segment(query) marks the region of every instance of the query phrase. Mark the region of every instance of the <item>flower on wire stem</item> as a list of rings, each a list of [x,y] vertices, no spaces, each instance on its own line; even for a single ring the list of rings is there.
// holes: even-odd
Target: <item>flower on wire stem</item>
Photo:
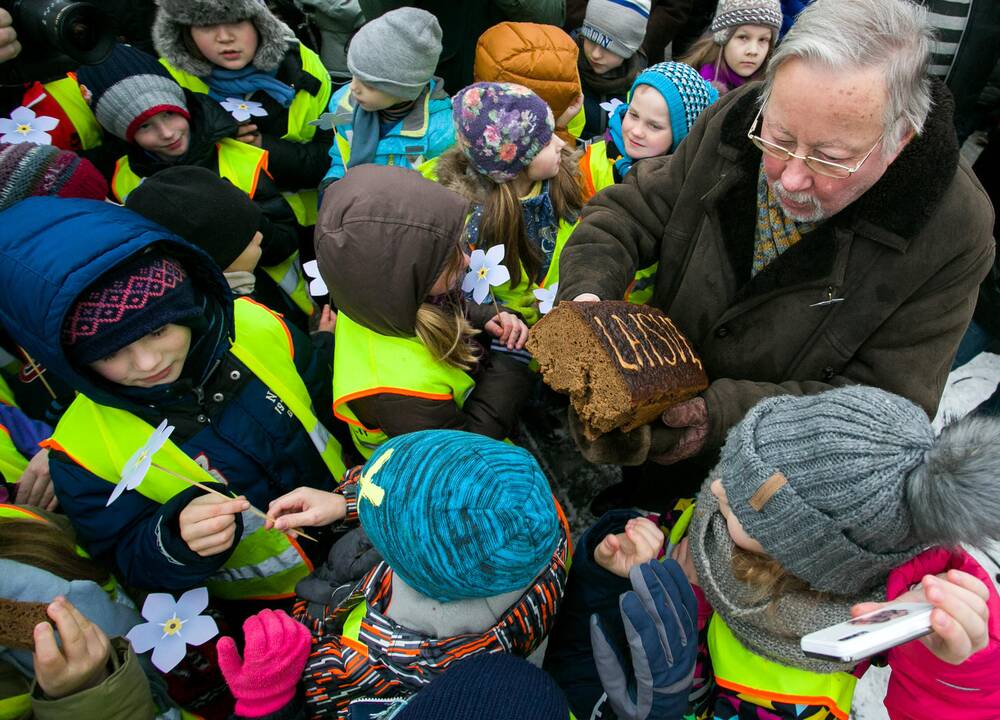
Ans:
[[[142,615],[148,622],[138,624],[131,629],[126,636],[138,654],[153,650],[151,662],[164,673],[170,672],[186,656],[186,645],[200,645],[218,634],[218,626],[213,618],[199,614],[208,607],[208,590],[204,587],[188,590],[177,601],[168,593],[153,593],[148,595],[142,609]]]
[[[40,145],[51,145],[52,139],[48,132],[56,128],[59,123],[59,119],[48,116],[39,116],[28,107],[20,106],[12,111],[10,118],[0,118],[0,142],[12,144],[29,143]]]
[[[468,272],[463,280],[461,288],[463,292],[467,293],[471,292],[476,303],[482,304],[490,294],[490,288],[498,286],[510,280],[509,270],[501,263],[504,258],[505,250],[504,245],[494,245],[485,252],[480,249],[473,250],[470,256]]]
[[[269,114],[260,102],[229,97],[219,103],[223,108],[228,111],[237,122],[246,122],[252,117],[263,117]]]
[[[126,490],[134,490],[142,483],[152,464],[152,456],[162,448],[169,438],[174,429],[165,418],[142,446],[136,450],[123,467],[120,477],[105,506],[109,506]]]

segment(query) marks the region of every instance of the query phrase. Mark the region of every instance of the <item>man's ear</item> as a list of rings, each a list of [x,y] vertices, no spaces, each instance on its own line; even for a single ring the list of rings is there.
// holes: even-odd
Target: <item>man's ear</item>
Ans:
[[[891,158],[887,158],[886,164],[888,165],[895,161],[895,160],[907,145],[916,135],[916,132],[911,126],[903,136],[896,150]]]

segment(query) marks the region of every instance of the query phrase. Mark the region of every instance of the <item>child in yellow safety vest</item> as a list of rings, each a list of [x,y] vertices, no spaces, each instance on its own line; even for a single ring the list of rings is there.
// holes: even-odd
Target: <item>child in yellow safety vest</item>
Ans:
[[[330,382],[329,362],[319,358],[303,335],[270,310],[246,298],[234,301],[221,272],[204,252],[130,210],[107,203],[53,198],[29,198],[0,214],[0,323],[35,359],[79,392],[45,444],[56,494],[85,548],[130,586],[153,590],[174,590],[205,584],[215,597],[236,599],[291,597],[296,582],[310,572],[312,562],[293,538],[265,530],[259,516],[248,511],[303,483],[329,489],[345,472],[339,446],[313,408],[312,396],[322,397]],[[122,493],[126,467],[163,419],[175,428],[134,490]],[[178,477],[202,483],[218,483],[225,497],[206,494]]]
[[[293,206],[274,184],[268,171],[270,156],[268,151],[233,139],[237,130],[236,121],[208,96],[183,90],[154,58],[131,47],[118,44],[103,64],[82,67],[77,77],[90,93],[95,115],[106,131],[130,143],[128,153],[118,159],[111,182],[112,196],[121,204],[146,179],[167,168],[189,165],[203,167],[228,180],[251,198],[261,209],[261,266],[306,317],[315,311],[299,264],[299,248],[312,244],[312,229],[298,224]]]
[[[504,246],[504,261],[511,279],[492,290],[497,300],[519,314],[530,327],[540,318],[539,302],[533,292],[541,287],[552,289],[558,282],[560,255],[574,227],[584,203],[576,156],[565,150],[566,143],[555,134],[553,111],[539,96],[524,86],[511,83],[476,83],[458,92],[453,99],[453,114],[459,143],[441,157],[434,171],[437,181],[471,201],[473,209],[465,227],[464,240],[469,248],[486,250],[497,245]]]
[[[566,602],[575,612],[562,615],[550,642],[546,664],[569,695],[574,711],[587,717],[603,692],[619,717],[678,719],[690,712],[695,717],[848,720],[856,684],[872,662],[886,662],[892,669],[884,704],[892,720],[972,718],[982,720],[1000,716],[1000,597],[990,575],[961,545],[981,547],[1000,538],[1000,421],[972,416],[953,424],[937,438],[924,411],[909,401],[876,388],[855,386],[811,396],[778,396],[763,400],[731,431],[718,463],[706,480],[686,527],[682,521],[671,533],[669,568],[651,568],[663,545],[663,535],[650,521],[620,510],[615,529],[605,520],[599,532],[581,540]],[[884,655],[858,664],[804,654],[799,641],[803,636],[898,601],[930,603],[930,635],[889,648]],[[655,712],[656,698],[691,687],[694,658],[679,647],[694,645],[696,620],[702,645],[690,700]],[[578,642],[590,624],[594,656]],[[689,591],[684,576],[694,589],[698,604],[682,601]],[[673,653],[664,650],[660,637],[678,644]],[[636,673],[621,663],[629,654]],[[653,711],[640,700],[653,698]]]
[[[365,458],[389,437],[418,430],[442,428],[460,429],[502,439],[511,431],[534,376],[524,363],[488,349],[490,337],[512,351],[523,349],[528,333],[525,323],[501,306],[467,303],[460,289],[469,260],[461,241],[469,204],[457,195],[409,170],[370,165],[353,169],[325,192],[317,228],[316,242],[319,268],[338,312],[334,357],[333,412],[349,426],[357,448]]]
[[[181,86],[195,93],[205,93],[228,110],[240,124],[236,139],[268,151],[268,171],[279,189],[287,192],[302,226],[313,226],[318,204],[315,190],[326,172],[333,133],[311,124],[325,111],[332,92],[330,76],[317,54],[295,39],[293,31],[260,0],[165,0],[158,2],[152,38],[163,63]]]

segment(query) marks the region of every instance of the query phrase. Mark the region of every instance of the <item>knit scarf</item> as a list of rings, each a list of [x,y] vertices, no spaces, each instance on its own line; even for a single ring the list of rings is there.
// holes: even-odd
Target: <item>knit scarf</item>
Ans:
[[[757,194],[758,215],[755,236],[754,254],[751,275],[755,276],[780,255],[801,240],[801,236],[817,228],[817,223],[798,223],[786,215],[777,197],[768,183],[762,161],[759,172]]]
[[[623,178],[628,173],[632,166],[634,161],[625,151],[625,143],[623,137],[622,123],[624,115],[628,110],[628,104],[624,103],[616,108],[614,112],[610,115],[608,123],[608,130],[606,134],[614,144],[620,155],[618,159],[614,161],[614,168],[619,178]],[[608,153],[609,158],[612,153]]]
[[[416,101],[407,101],[378,112],[371,112],[356,104],[353,111],[352,126],[351,153],[348,163],[349,168],[374,162],[378,146],[384,130],[394,125],[405,117],[413,108]]]
[[[756,588],[735,578],[732,570],[733,542],[718,503],[706,482],[697,501],[697,507],[688,534],[691,552],[701,587],[714,611],[719,615],[742,645],[754,653],[781,664],[817,673],[850,672],[855,665],[805,657],[800,648],[801,636],[849,619],[851,605],[861,602],[886,600],[884,587],[863,595],[852,597],[831,596],[810,591],[788,593],[776,599],[760,599]]]
[[[231,70],[214,66],[210,75],[202,79],[209,85],[209,96],[218,101],[223,101],[230,97],[241,98],[259,90],[265,92],[286,109],[291,105],[296,92],[294,88],[276,78],[276,71],[262,72],[250,64],[241,69]]]

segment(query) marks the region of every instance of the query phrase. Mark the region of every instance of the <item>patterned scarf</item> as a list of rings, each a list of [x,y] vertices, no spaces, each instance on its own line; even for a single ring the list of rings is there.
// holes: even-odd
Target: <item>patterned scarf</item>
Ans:
[[[753,262],[751,276],[755,276],[780,255],[801,240],[802,235],[811,231],[817,227],[817,223],[799,223],[787,217],[767,180],[762,160],[759,172],[757,194],[757,203],[758,211]]]

